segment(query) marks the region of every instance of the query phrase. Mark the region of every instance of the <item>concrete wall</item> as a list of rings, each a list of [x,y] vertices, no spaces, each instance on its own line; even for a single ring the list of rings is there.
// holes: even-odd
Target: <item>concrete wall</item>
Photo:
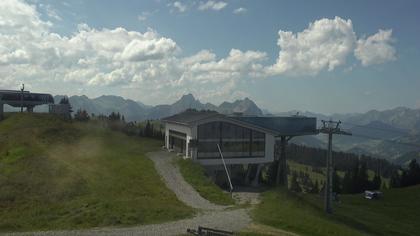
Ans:
[[[166,123],[165,126],[165,146],[168,150],[170,148],[169,143],[169,130],[172,130],[184,133],[186,134],[186,146],[185,148],[186,152],[185,157],[187,158],[191,158],[192,154],[189,150],[189,141],[194,138],[192,136],[192,131],[189,127],[181,125],[170,123]]]

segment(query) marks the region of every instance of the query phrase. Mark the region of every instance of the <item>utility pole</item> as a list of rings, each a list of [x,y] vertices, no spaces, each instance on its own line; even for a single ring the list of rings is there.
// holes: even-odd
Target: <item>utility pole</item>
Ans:
[[[333,169],[332,146],[332,140],[333,134],[347,135],[351,135],[351,133],[343,131],[340,128],[341,121],[331,121],[333,120],[328,121],[322,120],[323,126],[318,132],[328,134],[328,150],[326,164],[327,165],[326,170],[326,175],[325,194],[324,198],[325,202],[325,212],[331,214],[332,212],[332,203],[331,205],[332,197],[332,186],[333,178],[332,180]]]
[[[24,93],[24,84],[22,84],[21,89],[21,114],[23,111],[23,107]]]

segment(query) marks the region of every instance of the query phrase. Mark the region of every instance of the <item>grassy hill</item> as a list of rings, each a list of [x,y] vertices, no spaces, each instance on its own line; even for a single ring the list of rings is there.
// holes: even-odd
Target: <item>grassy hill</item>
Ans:
[[[209,178],[205,174],[203,167],[197,163],[192,162],[190,159],[185,159],[179,158],[176,163],[179,167],[181,173],[186,181],[204,198],[208,200],[213,203],[221,205],[233,205],[235,202],[228,193],[222,191],[219,186],[218,186]]]
[[[418,223],[420,219],[420,186],[414,186],[406,188],[385,190],[383,199],[379,200],[365,200],[361,194],[341,196],[341,202],[334,204],[334,215],[328,215],[323,212],[323,200],[319,195],[303,194],[295,194],[279,189],[267,192],[263,194],[262,203],[254,209],[253,214],[254,220],[259,223],[304,235],[414,235],[418,235],[420,231],[420,226]]]
[[[46,114],[13,114],[0,123],[0,231],[18,231],[83,228],[101,226],[145,224],[167,221],[187,217],[193,215],[193,210],[177,200],[176,196],[164,186],[151,161],[144,154],[157,148],[162,145],[157,141],[144,138],[130,137],[103,129],[93,123],[70,123]]]

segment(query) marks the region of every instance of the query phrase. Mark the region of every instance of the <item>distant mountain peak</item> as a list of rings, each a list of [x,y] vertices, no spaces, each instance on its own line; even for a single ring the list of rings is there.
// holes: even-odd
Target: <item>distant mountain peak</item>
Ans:
[[[188,94],[184,94],[181,98],[180,100],[186,100],[195,101],[196,100],[194,96],[192,95],[194,94],[189,93]]]

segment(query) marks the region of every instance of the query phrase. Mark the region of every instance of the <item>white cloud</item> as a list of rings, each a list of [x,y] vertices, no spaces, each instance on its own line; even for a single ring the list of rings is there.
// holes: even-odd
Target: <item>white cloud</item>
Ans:
[[[322,70],[326,69],[330,71],[346,62],[346,58],[353,50],[356,39],[351,20],[344,20],[339,17],[332,19],[321,19],[309,24],[308,28],[295,34],[289,31],[279,31],[278,45],[280,48],[279,56],[276,63],[266,69],[269,75],[285,74],[298,75],[315,75]]]
[[[61,21],[62,19],[59,15],[56,9],[54,9],[51,5],[47,4],[46,6],[45,4],[45,9],[46,13],[50,18]],[[41,5],[42,7],[42,4]]]
[[[142,12],[142,13],[138,15],[138,20],[141,21],[146,21],[149,15],[149,12]]]
[[[203,11],[204,10],[213,10],[217,11],[221,10],[227,6],[227,3],[223,1],[218,1],[208,0],[210,1],[200,3],[200,6],[199,4],[198,9]]]
[[[172,40],[167,38],[153,38],[151,39],[137,39],[133,40],[126,46],[122,52],[121,57],[126,60],[135,61],[139,61],[155,59],[161,59],[171,54],[176,51],[177,47],[176,43]]]
[[[279,31],[280,54],[276,64],[269,66],[263,66],[267,59],[266,53],[258,51],[231,49],[228,55],[220,58],[210,50],[202,50],[186,57],[179,57],[181,48],[173,39],[161,36],[151,28],[144,32],[130,31],[121,27],[113,29],[94,29],[85,24],[78,25],[78,30],[67,36],[52,32],[52,23],[42,20],[35,5],[30,5],[21,0],[1,0],[0,5],[0,84],[1,88],[12,88],[23,82],[33,85],[36,90],[73,94],[87,90],[91,94],[100,95],[104,91],[121,95],[130,94],[130,97],[154,104],[158,101],[168,101],[185,92],[191,92],[203,99],[214,101],[236,98],[245,93],[239,88],[248,86],[249,80],[268,76],[288,73],[293,74],[315,74],[324,69],[332,70],[338,66],[344,64],[347,55],[354,50],[356,39],[350,20],[345,21],[340,18],[320,20],[310,24],[308,28],[296,34],[291,32]]]
[[[239,14],[238,15],[240,14],[244,14],[248,11],[246,10],[248,9],[241,7],[236,9],[232,12],[235,14]]]
[[[379,64],[394,60],[396,59],[396,52],[395,48],[391,45],[394,41],[392,37],[392,30],[379,30],[379,32],[375,34],[370,36],[366,39],[362,38],[357,41],[357,46],[354,52],[356,58],[360,60],[363,66],[366,66],[374,64]]]
[[[14,0],[0,1],[0,74],[2,87],[14,87],[21,82],[38,86],[44,90],[57,91],[52,84],[59,85],[60,90],[72,94],[82,91],[91,91],[91,93],[101,93],[98,91],[112,91],[121,95],[128,91],[134,91],[136,98],[153,104],[153,99],[164,99],[179,93],[188,92],[199,94],[201,98],[216,96],[220,99],[228,99],[242,93],[236,85],[249,78],[258,76],[263,73],[263,66],[259,63],[266,59],[266,54],[262,52],[233,50],[224,58],[217,58],[215,54],[208,50],[203,50],[188,57],[178,57],[178,53],[181,49],[173,39],[160,36],[157,32],[150,29],[145,32],[130,31],[124,28],[106,29],[98,29],[92,28],[85,24],[78,25],[78,30],[69,36],[65,36],[52,32],[52,23],[46,22],[41,19],[35,5],[29,5],[22,1]]]
[[[181,12],[181,13],[186,11],[188,8],[189,7],[185,4],[178,1],[173,2],[175,3],[169,4],[179,12]]]

